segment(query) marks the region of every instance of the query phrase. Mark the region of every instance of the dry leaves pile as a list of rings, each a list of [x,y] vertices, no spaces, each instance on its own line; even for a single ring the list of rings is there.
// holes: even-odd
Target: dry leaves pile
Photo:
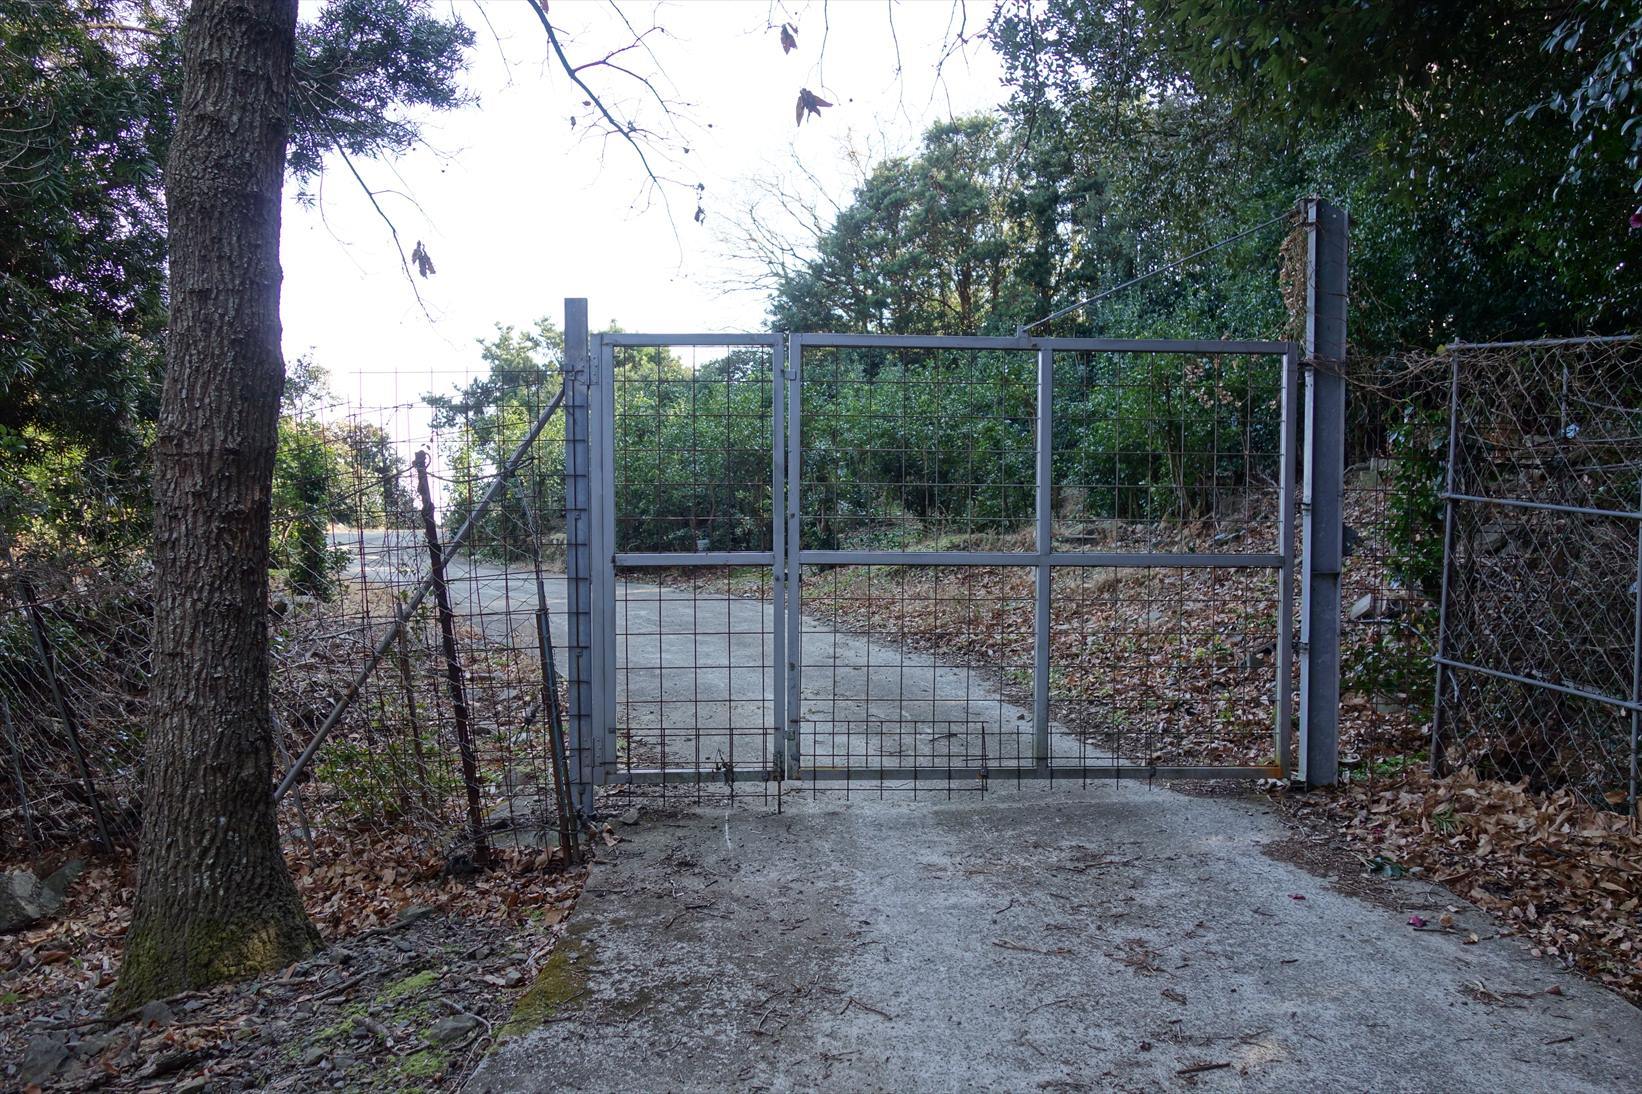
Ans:
[[[1540,953],[1582,970],[1635,1001],[1642,1002],[1642,836],[1624,816],[1591,808],[1569,790],[1537,795],[1520,786],[1478,779],[1471,770],[1438,779],[1417,771],[1394,782],[1344,787],[1319,803],[1294,802],[1296,814],[1326,821],[1362,852],[1414,868],[1497,916],[1504,932],[1524,935]]]

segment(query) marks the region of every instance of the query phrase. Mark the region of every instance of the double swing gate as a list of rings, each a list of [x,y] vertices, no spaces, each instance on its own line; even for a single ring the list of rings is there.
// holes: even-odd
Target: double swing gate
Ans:
[[[585,805],[598,785],[724,786],[787,781],[840,789],[959,789],[1027,779],[1290,777],[1332,761],[1338,632],[1324,624],[1338,613],[1338,475],[1327,481],[1329,446],[1341,425],[1328,388],[1339,376],[1304,365],[1294,342],[749,334],[587,334],[584,301],[568,309],[566,464],[571,758]]]

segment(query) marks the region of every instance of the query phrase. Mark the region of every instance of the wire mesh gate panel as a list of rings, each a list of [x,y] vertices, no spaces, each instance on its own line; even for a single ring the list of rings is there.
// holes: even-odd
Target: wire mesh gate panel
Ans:
[[[948,788],[1003,779],[1262,776],[1286,773],[1293,699],[1292,648],[1297,357],[1288,343],[1167,342],[1053,339],[913,338],[793,335],[788,448],[788,639],[789,774],[805,779]]]
[[[792,335],[641,335],[595,334],[574,395],[566,437],[586,436],[589,690],[583,746],[592,783],[756,785],[772,780],[873,789],[968,789],[1004,779],[1282,776],[1291,768],[1300,361],[1292,343]]]

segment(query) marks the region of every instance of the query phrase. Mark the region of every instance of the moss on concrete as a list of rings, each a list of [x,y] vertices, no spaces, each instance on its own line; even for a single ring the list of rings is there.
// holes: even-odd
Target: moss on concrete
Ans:
[[[572,941],[568,938],[551,955],[532,984],[518,1000],[508,1021],[499,1031],[498,1040],[514,1037],[538,1028],[555,1017],[561,1008],[584,993],[587,985],[587,968],[593,953],[592,943],[582,940]]]

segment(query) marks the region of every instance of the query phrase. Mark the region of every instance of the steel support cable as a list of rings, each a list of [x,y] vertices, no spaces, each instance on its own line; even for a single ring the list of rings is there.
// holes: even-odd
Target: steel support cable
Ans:
[[[1296,211],[1289,210],[1238,233],[1207,246],[1172,262],[1156,268],[1062,308],[1032,322],[1017,327],[1016,335],[1024,338],[1033,328],[1052,321],[1162,274],[1251,236],[1281,222],[1292,221],[1297,215]]]
[[[537,419],[529,432],[498,471],[488,490],[444,549],[440,566],[423,578],[408,601],[403,604],[375,646],[367,663],[355,676],[341,696],[337,698],[330,712],[313,737],[274,791],[274,799],[277,803],[285,796],[354,701],[397,637],[434,585],[437,572],[453,560],[490,506],[527,456],[530,449],[564,401],[567,387],[562,387]]]

